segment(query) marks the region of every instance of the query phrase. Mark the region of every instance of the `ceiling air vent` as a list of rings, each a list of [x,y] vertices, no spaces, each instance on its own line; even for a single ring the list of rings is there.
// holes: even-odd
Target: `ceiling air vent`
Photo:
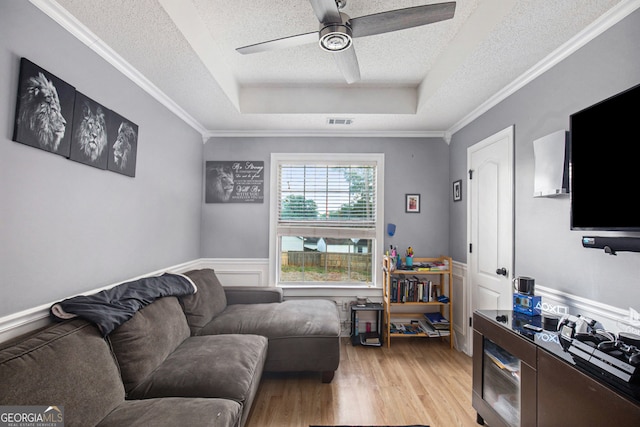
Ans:
[[[350,118],[327,118],[327,124],[330,125],[349,125],[353,124],[354,120]]]

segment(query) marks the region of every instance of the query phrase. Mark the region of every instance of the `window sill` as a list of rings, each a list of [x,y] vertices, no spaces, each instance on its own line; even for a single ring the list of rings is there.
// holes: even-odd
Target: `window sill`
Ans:
[[[307,284],[279,284],[275,286],[277,287],[285,289],[382,289],[382,286],[368,285],[341,284],[324,285]]]
[[[285,299],[291,297],[314,297],[347,298],[353,298],[354,296],[358,296],[370,298],[382,298],[382,287],[366,286],[320,286],[298,285],[284,285],[282,286],[276,286],[282,289]]]

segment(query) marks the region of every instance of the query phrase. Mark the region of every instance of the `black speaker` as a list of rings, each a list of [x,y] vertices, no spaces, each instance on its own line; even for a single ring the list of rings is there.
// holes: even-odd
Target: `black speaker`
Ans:
[[[640,252],[640,238],[628,237],[609,237],[587,236],[582,236],[582,245],[586,248],[603,249],[607,253],[614,255],[619,251]]]

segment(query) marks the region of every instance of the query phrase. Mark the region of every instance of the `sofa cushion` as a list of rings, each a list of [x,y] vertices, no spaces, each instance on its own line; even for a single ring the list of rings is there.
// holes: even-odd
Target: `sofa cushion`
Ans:
[[[187,321],[193,335],[198,335],[203,327],[207,324],[227,307],[227,301],[224,290],[217,277],[213,269],[203,269],[186,272],[185,275],[191,279],[198,288],[198,292],[192,295],[184,296],[180,297],[180,301],[187,319]]]
[[[86,426],[95,425],[124,401],[124,390],[117,367],[107,343],[101,336],[96,326],[84,320],[76,319],[55,324],[18,341],[14,340],[11,345],[0,350],[0,405],[55,405],[64,407],[65,426]]]
[[[137,387],[130,392],[129,398],[148,398],[174,396],[227,398],[242,403],[249,399],[260,380],[267,352],[267,339],[256,335],[221,335],[192,337],[183,342],[172,354]]]
[[[288,300],[281,303],[257,304],[238,304],[228,306],[226,310],[214,319],[200,332],[204,335],[217,334],[255,334],[265,336],[270,339],[283,337],[300,336],[319,336],[338,337],[340,333],[340,320],[335,302],[315,298],[314,300]]]
[[[200,332],[204,335],[213,334],[256,334],[269,337],[269,348],[264,370],[281,372],[302,371],[320,371],[327,372],[336,370],[340,362],[340,318],[336,304],[328,300],[315,299],[313,300],[288,300],[281,303],[261,304],[247,304],[229,305],[225,311],[214,319]]]
[[[97,425],[97,427],[114,427],[185,426],[236,427],[240,425],[241,411],[241,405],[235,401],[223,399],[183,398],[164,398],[160,399],[131,400],[124,402]]]
[[[119,366],[126,391],[129,392],[141,383],[164,362],[164,361],[190,334],[183,311],[176,297],[166,297],[157,300],[140,310],[130,319],[112,332],[109,336],[110,341]]]
[[[180,396],[189,397],[206,397],[232,399],[242,404],[242,417],[239,425],[244,425],[249,414],[256,393],[258,389],[266,358],[268,341],[265,337],[253,335],[223,335],[219,336],[201,336],[188,338],[142,383],[130,392],[129,398],[144,398]]]

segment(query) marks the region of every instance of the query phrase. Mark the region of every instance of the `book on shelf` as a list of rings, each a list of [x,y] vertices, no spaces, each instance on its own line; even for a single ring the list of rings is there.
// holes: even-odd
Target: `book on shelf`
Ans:
[[[391,280],[389,294],[390,302],[394,303],[417,302],[431,302],[438,301],[440,294],[438,290],[438,285],[429,280],[422,280],[415,276],[413,277],[400,278],[394,277]]]
[[[403,333],[405,330],[404,324],[403,323],[393,322],[391,323],[390,324],[390,332],[393,333]]]
[[[426,321],[420,320],[419,323],[420,327],[423,329],[424,333],[430,337],[450,336],[450,332],[449,329],[436,329],[427,323]]]
[[[444,262],[436,261],[432,262],[423,263],[415,264],[414,266],[414,270],[417,271],[444,271],[448,270],[448,263]]]
[[[434,329],[441,330],[449,330],[450,326],[450,322],[439,312],[431,312],[429,313],[424,313],[424,316],[428,324],[432,326]]]
[[[398,334],[417,334],[422,332],[418,323],[412,323],[415,321],[410,321],[408,322],[392,322],[390,325],[390,329],[391,333]]]
[[[390,332],[393,334],[399,334],[410,335],[423,334],[432,337],[450,336],[450,332],[449,329],[436,329],[427,322],[423,320],[410,320],[408,321],[391,322],[390,327]]]

